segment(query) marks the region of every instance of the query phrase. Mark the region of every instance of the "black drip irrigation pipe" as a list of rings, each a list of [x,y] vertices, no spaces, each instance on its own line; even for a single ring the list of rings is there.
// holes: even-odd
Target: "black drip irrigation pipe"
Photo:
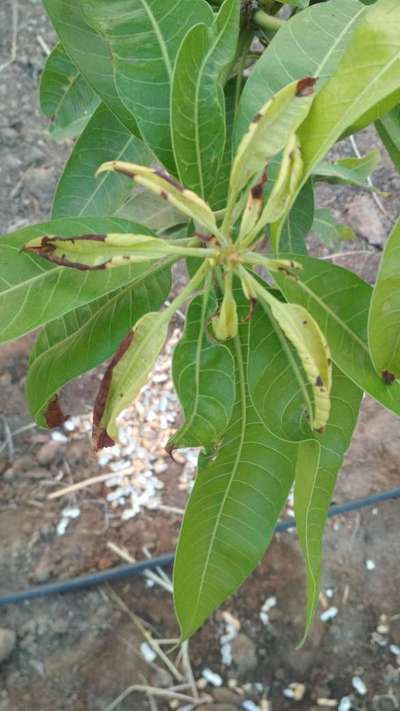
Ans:
[[[37,586],[27,590],[0,596],[0,606],[19,603],[42,597],[47,597],[53,594],[70,592],[89,588],[107,582],[129,578],[149,570],[170,566],[174,560],[174,554],[170,553],[154,558],[142,560],[134,563],[119,566],[103,571]],[[400,487],[394,489],[357,499],[338,505],[332,505],[328,511],[327,517],[331,517],[352,512],[387,501],[400,498]],[[275,534],[297,528],[294,519],[287,519],[277,524]]]

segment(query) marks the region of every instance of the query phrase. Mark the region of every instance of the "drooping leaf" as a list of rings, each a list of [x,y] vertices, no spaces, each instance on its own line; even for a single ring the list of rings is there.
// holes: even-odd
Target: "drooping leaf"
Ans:
[[[376,122],[376,129],[397,170],[400,172],[400,106],[398,106]]]
[[[180,48],[173,71],[171,103],[171,128],[174,153],[179,176],[184,185],[206,199],[210,198],[219,172],[226,142],[225,105],[223,86],[227,72],[235,56],[239,26],[239,3],[235,0],[225,0],[211,27],[201,24],[194,26],[187,34]]]
[[[277,326],[296,350],[311,389],[313,406],[308,408],[311,429],[318,431],[323,430],[329,418],[330,406],[330,393],[332,382],[332,371],[329,346],[317,322],[310,314],[307,309],[295,303],[283,303],[259,283],[256,292],[257,297],[267,308],[268,312],[275,321]],[[291,352],[286,349],[286,359],[290,360],[290,369],[295,370],[298,384],[301,385],[304,400],[308,404],[310,399],[304,380],[298,372],[298,365],[290,358]],[[278,330],[274,329],[273,345],[278,339],[280,348],[284,347]],[[253,278],[252,283],[256,287],[256,282]],[[295,439],[300,439],[298,435]],[[300,427],[302,423],[300,419]]]
[[[333,360],[341,371],[363,390],[389,410],[400,415],[400,382],[395,382],[389,388],[376,373],[368,349],[367,328],[369,307],[372,294],[372,288],[353,273],[324,261],[296,255],[296,260],[303,265],[303,270],[296,282],[275,274],[275,278],[288,301],[298,303],[308,310],[320,325],[329,344]]]
[[[53,265],[42,259],[21,251],[24,245],[32,239],[47,233],[56,233],[65,237],[87,234],[100,234],[110,232],[131,232],[139,227],[133,223],[113,218],[89,218],[65,218],[24,228],[12,234],[0,238],[0,342],[12,340],[73,310],[91,302],[123,286],[127,285],[146,269],[146,265],[130,265],[117,270],[110,270],[106,272],[82,272]]]
[[[127,181],[123,177],[124,185],[128,187],[130,194],[127,200],[116,211],[115,216],[138,222],[144,225],[154,232],[161,233],[169,232],[173,230],[176,232],[175,228],[180,229],[186,222],[186,218],[172,205],[160,197],[148,192],[139,186],[132,192],[132,187]],[[191,236],[186,233],[182,237]]]
[[[139,135],[135,120],[124,105],[118,95],[114,80],[111,52],[105,40],[89,26],[82,11],[80,0],[49,0],[43,0],[44,7],[61,41],[66,52],[74,64],[88,83],[110,109],[133,134]]]
[[[308,75],[319,79],[316,88],[317,92],[332,74],[341,57],[359,19],[365,8],[358,0],[335,0],[335,2],[321,3],[308,8],[289,19],[274,37],[255,65],[242,94],[235,131],[237,144],[245,132],[250,121],[264,103],[289,82]]]
[[[52,263],[84,271],[99,270],[125,266],[129,263],[139,263],[154,260],[158,260],[174,254],[168,242],[148,234],[112,233],[108,234],[92,234],[67,238],[49,234],[36,237],[25,245],[24,250],[32,254],[40,256]]]
[[[111,171],[123,174],[162,198],[181,211],[191,219],[201,224],[212,234],[218,234],[218,229],[215,221],[215,217],[208,204],[203,201],[199,196],[191,191],[186,189],[171,176],[167,173],[160,169],[153,169],[130,163],[125,163],[117,161],[112,161],[103,165],[99,168],[98,174],[105,172]]]
[[[344,224],[336,222],[329,208],[318,208],[315,212],[311,231],[318,235],[322,242],[328,246],[333,246],[344,239],[346,241],[355,239],[355,235],[352,229],[348,226]]]
[[[385,246],[384,253],[382,257],[370,307],[368,327],[368,339],[371,356],[376,372],[382,377],[384,381],[389,383],[395,378],[400,378],[400,220],[394,228]]]
[[[310,109],[314,96],[314,88],[315,80],[307,77],[298,81],[293,82],[282,89],[262,106],[252,119],[249,127],[238,147],[234,160],[231,173],[230,184],[231,193],[235,197],[251,178],[262,171],[268,162],[284,148],[293,134],[304,120]]]
[[[336,481],[345,453],[349,447],[356,424],[363,393],[346,377],[334,367],[331,400],[332,404],[330,418],[323,435],[316,434],[313,440],[299,443],[295,479],[294,504],[298,537],[306,563],[306,578],[307,602],[305,632],[304,638],[306,637],[312,622],[314,611],[317,606],[320,592],[321,556],[324,528]]]
[[[44,115],[51,119],[50,132],[55,139],[64,139],[78,136],[87,124],[100,102],[99,98],[70,59],[61,44],[57,44],[52,51],[48,58],[41,75],[40,88],[40,106]]]
[[[380,154],[378,149],[374,149],[361,158],[348,158],[340,159],[332,163],[322,161],[312,173],[318,179],[335,184],[338,183],[350,184],[369,189],[368,179],[377,167],[380,161]]]
[[[239,586],[260,560],[271,539],[277,519],[286,499],[293,481],[296,459],[297,446],[274,438],[264,426],[251,405],[246,382],[246,369],[249,329],[248,324],[240,326],[240,337],[236,342],[235,351],[237,375],[237,399],[230,424],[220,448],[211,460],[203,465],[197,477],[184,518],[177,549],[174,572],[174,600],[183,640],[193,634],[213,610]],[[248,307],[245,302],[241,308],[241,316],[245,315]]]
[[[182,338],[174,350],[172,370],[175,387],[181,403],[184,415],[184,423],[168,443],[168,450],[183,447],[216,447],[230,422],[235,398],[235,369],[234,360],[229,349],[225,346],[212,340],[207,333],[210,318],[216,309],[216,300],[206,291],[203,297],[196,297],[190,305],[186,317],[186,327]]]
[[[150,267],[126,286],[102,298],[75,310],[48,324],[39,335],[31,355],[26,386],[26,393],[29,410],[35,421],[41,426],[47,426],[46,413],[51,402],[61,387],[71,380],[95,367],[110,357],[127,332],[141,316],[160,307],[168,296],[171,281],[169,268]]]
[[[150,312],[142,316],[121,343],[107,369],[101,384],[94,408],[93,425],[93,435],[96,448],[100,448],[113,445],[117,437],[117,427],[116,420],[119,414],[133,403],[148,378],[167,337],[169,323],[163,312]]]
[[[211,24],[214,16],[210,6],[203,0],[178,0],[166,9],[166,3],[159,0],[118,0],[110,3],[109,0],[80,0],[86,17],[91,25],[104,35],[112,53],[116,84],[119,95],[127,108],[137,121],[143,138],[166,168],[174,172],[174,161],[171,144],[170,127],[170,94],[173,66],[180,45],[188,30],[198,23]]]
[[[291,252],[295,254],[302,254],[306,253],[305,240],[312,228],[314,217],[314,192],[312,180],[309,180],[303,187],[289,213],[283,228],[281,239],[281,248],[282,252]]]
[[[131,191],[131,187],[122,176],[110,173],[95,178],[96,169],[104,162],[115,159],[135,162],[145,165],[150,165],[154,159],[150,151],[140,139],[133,135],[103,103],[99,107],[75,145],[58,184],[53,203],[52,218],[87,215],[92,217],[112,216],[124,202]],[[132,218],[141,223],[140,217]]]

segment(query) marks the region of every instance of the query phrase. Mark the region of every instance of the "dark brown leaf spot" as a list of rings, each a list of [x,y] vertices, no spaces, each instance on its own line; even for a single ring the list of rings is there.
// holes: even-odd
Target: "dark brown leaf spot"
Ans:
[[[310,96],[314,93],[314,89],[316,81],[316,79],[311,77],[305,77],[298,82],[296,92],[296,97],[303,97]]]
[[[125,167],[123,166],[118,166],[117,164],[113,164],[113,170],[122,174],[132,179],[134,179],[136,174]]]
[[[175,449],[176,451],[175,443],[174,445],[173,440],[169,441],[171,442],[168,442],[165,448],[165,450],[168,455],[171,459],[173,461],[176,463],[180,463],[175,459],[174,454]]]
[[[382,373],[382,378],[383,382],[387,385],[391,385],[396,380],[396,376],[388,370],[384,370]]]
[[[164,180],[172,186],[181,192],[184,192],[184,187],[177,181],[174,178],[164,171],[157,168],[154,172],[156,175]]]
[[[323,383],[322,379],[319,374],[318,376],[315,383],[317,387],[323,388]]]
[[[51,429],[61,426],[69,417],[65,416],[61,409],[57,394],[49,401],[44,417],[48,427]]]
[[[324,427],[321,427],[317,429],[316,430],[317,433],[322,435],[323,433],[324,435],[325,429]]]
[[[262,114],[258,112],[259,113],[256,113],[252,120],[253,125],[254,124],[257,124],[261,119],[262,118]]]
[[[161,198],[165,199],[163,200],[168,200],[168,195],[163,189],[160,194]]]
[[[121,343],[111,360],[104,374],[95,402],[93,412],[93,422],[92,435],[94,446],[96,451],[105,447],[113,446],[114,442],[109,436],[101,422],[104,412],[105,407],[111,384],[113,371],[128,349],[132,342],[134,335],[133,331],[130,331]]]
[[[257,302],[256,299],[251,298],[250,302],[248,312],[245,317],[241,320],[241,323],[244,324],[250,322],[252,318],[253,317]]]

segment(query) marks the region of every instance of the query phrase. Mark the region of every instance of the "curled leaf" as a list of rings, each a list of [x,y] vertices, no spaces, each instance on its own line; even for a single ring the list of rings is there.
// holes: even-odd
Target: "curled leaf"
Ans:
[[[264,185],[267,179],[267,173],[266,171],[262,174],[261,178],[250,190],[247,202],[246,207],[243,213],[238,239],[239,241],[246,237],[253,229],[258,222],[263,210],[264,201],[263,194]]]
[[[101,165],[97,172],[97,175],[106,171],[111,171],[118,172],[125,175],[144,187],[171,203],[171,204],[193,220],[207,228],[210,233],[216,234],[218,231],[214,215],[209,205],[193,192],[184,188],[183,186],[164,170],[149,168],[135,164],[118,161],[111,161]]]
[[[111,361],[103,378],[97,397],[94,409],[93,422],[93,438],[96,449],[113,445],[117,436],[116,419],[121,412],[134,402],[150,373],[167,337],[168,325],[168,320],[162,312],[150,312],[142,317],[124,339]]]
[[[285,148],[278,176],[270,196],[254,232],[259,232],[268,223],[272,223],[278,221],[286,211],[293,195],[297,190],[302,178],[303,164],[300,144],[295,132],[289,140]]]
[[[38,255],[58,265],[74,268],[84,271],[124,266],[130,263],[138,263],[161,258],[171,253],[168,243],[150,235],[132,234],[110,234],[106,235],[86,235],[65,239],[55,236],[46,235],[33,240],[25,246],[24,250]]]
[[[232,168],[230,185],[232,193],[236,196],[239,192],[253,176],[261,172],[269,160],[283,149],[293,134],[306,117],[310,109],[314,96],[314,87],[316,80],[310,77],[293,82],[282,89],[269,100],[254,117],[238,148]]]

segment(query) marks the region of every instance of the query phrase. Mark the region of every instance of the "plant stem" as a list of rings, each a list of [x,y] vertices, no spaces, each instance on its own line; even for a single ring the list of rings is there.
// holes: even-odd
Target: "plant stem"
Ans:
[[[253,20],[257,25],[263,29],[269,30],[273,30],[278,31],[285,23],[285,21],[268,14],[262,10],[257,10],[253,16]]]
[[[169,320],[173,315],[182,305],[186,300],[198,287],[204,279],[210,269],[209,261],[205,261],[191,279],[163,313],[166,320]]]

